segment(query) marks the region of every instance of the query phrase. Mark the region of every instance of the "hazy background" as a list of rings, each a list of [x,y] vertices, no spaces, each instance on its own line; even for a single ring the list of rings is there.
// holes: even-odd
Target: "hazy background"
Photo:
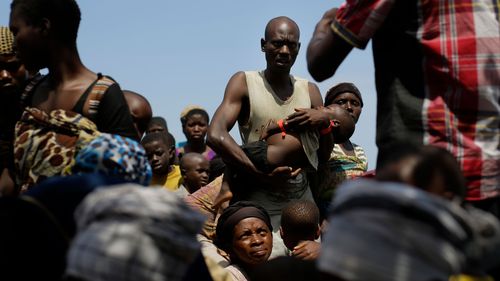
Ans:
[[[154,115],[162,116],[167,120],[169,128],[179,142],[186,140],[180,126],[179,114],[184,107],[191,104],[202,105],[212,116],[221,101],[227,81],[236,72],[242,70],[262,70],[266,66],[264,55],[260,50],[260,40],[263,36],[265,25],[273,17],[284,15],[294,19],[300,27],[302,47],[291,73],[312,80],[307,70],[305,53],[315,25],[327,9],[341,5],[342,1],[268,0],[239,1],[235,0],[206,1],[132,0],[79,0],[79,4],[82,14],[78,43],[81,58],[85,65],[94,71],[109,75],[118,81],[123,89],[127,89],[141,93],[150,101]],[[375,118],[376,100],[371,45],[365,51],[353,50],[332,79],[318,84],[323,96],[328,89],[337,83],[346,81],[355,83],[362,93],[364,101],[363,112],[358,122],[352,141],[364,147],[368,157],[370,170],[375,167],[377,149],[375,145]],[[0,0],[0,24],[8,26],[11,0]],[[239,143],[240,139],[236,126],[231,133]]]

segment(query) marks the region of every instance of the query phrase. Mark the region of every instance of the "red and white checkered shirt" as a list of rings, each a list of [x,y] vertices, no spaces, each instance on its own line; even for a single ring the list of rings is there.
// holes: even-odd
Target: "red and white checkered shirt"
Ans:
[[[377,144],[379,148],[398,139],[410,138],[424,144],[431,144],[446,148],[456,157],[466,177],[468,187],[467,200],[480,200],[500,196],[500,25],[499,21],[500,1],[496,0],[348,0],[338,9],[336,19],[331,26],[333,31],[355,47],[364,48],[372,38],[378,98],[377,107]]]

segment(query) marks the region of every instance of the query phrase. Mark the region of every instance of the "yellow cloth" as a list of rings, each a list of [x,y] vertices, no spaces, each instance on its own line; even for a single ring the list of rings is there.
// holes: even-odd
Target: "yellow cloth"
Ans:
[[[457,275],[450,277],[449,281],[494,281],[494,279],[489,276],[480,276],[482,277],[468,275],[460,274],[462,275]]]
[[[181,183],[182,175],[181,176],[180,166],[178,165],[172,165],[172,170],[166,175],[153,175],[153,178],[150,185],[159,185],[171,191],[174,191],[178,189]]]

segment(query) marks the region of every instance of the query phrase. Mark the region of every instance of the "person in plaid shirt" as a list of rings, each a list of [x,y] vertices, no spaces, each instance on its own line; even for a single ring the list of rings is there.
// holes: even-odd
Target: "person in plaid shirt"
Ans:
[[[499,215],[500,211],[500,30],[499,18],[500,2],[488,0],[451,0],[447,1],[429,0],[348,0],[338,8],[327,11],[317,25],[307,51],[308,70],[316,80],[321,81],[331,77],[353,47],[364,49],[371,38],[376,72],[377,104],[377,135],[376,140],[379,151],[377,167],[384,165],[384,156],[390,152],[390,146],[397,141],[408,140],[422,144],[430,144],[445,148],[456,157],[467,180],[468,191],[466,199]]]

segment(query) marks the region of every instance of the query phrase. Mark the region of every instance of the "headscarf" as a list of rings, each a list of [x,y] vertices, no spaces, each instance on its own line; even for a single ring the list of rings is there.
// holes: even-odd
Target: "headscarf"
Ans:
[[[183,127],[184,127],[187,121],[187,118],[192,115],[197,114],[197,113],[202,115],[207,118],[207,121],[209,121],[209,117],[207,112],[203,107],[196,105],[191,105],[187,106],[181,111],[180,116],[180,120]]]
[[[216,244],[225,251],[228,243],[232,240],[231,238],[233,234],[234,227],[242,220],[246,218],[254,217],[262,220],[268,227],[271,232],[272,230],[271,220],[266,210],[262,207],[252,202],[248,201],[238,201],[225,209],[219,218],[216,229]]]
[[[115,280],[133,280],[170,281],[181,280],[188,267],[200,251],[200,246],[196,239],[196,235],[200,230],[205,218],[189,207],[174,194],[162,189],[147,189],[135,184],[128,183],[124,185],[98,190],[89,195],[76,210],[75,215],[77,222],[78,232],[71,245],[67,260],[67,275],[86,280],[100,281]]]
[[[74,165],[72,169],[72,173],[98,173],[110,176],[118,177],[147,186],[150,182],[152,177],[152,170],[147,158],[144,148],[137,142],[132,139],[112,134],[103,133],[93,140],[77,154]]]
[[[14,37],[12,33],[8,27],[0,26],[0,55],[9,55],[14,54],[13,44],[14,42]]]
[[[492,215],[476,210],[467,212],[461,206],[412,187],[397,183],[379,182],[361,179],[344,183],[338,190],[331,206],[329,224],[323,240],[321,253],[318,263],[319,270],[350,281],[365,280],[382,281],[447,280],[450,275],[461,273],[469,264],[478,268],[486,261],[485,257],[498,250],[500,243],[500,224]]]
[[[340,83],[336,85],[328,90],[326,95],[324,104],[326,105],[330,105],[337,96],[344,93],[348,92],[352,93],[357,96],[360,101],[361,107],[363,107],[363,102],[362,98],[361,93],[357,87],[352,83],[348,83],[344,82],[345,83]]]

